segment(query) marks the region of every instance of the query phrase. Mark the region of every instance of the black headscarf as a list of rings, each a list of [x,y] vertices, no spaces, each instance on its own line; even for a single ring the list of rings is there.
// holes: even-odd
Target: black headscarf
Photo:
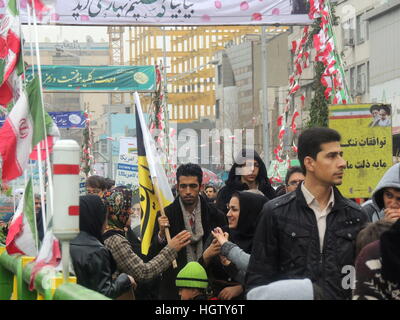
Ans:
[[[382,260],[382,274],[385,280],[388,280],[395,283],[400,284],[400,220],[399,218],[388,231],[384,232],[381,236],[380,241],[380,245]]]
[[[240,160],[248,159],[257,161],[259,165],[259,171],[256,180],[258,184],[258,189],[270,200],[276,197],[275,191],[271,185],[267,174],[267,170],[265,164],[257,152],[253,150],[246,149],[242,149],[240,153],[236,156],[235,161],[229,173],[228,178],[225,183],[230,189],[242,191],[248,189],[248,185],[241,183],[241,176],[236,174],[236,169],[244,164],[239,164]]]
[[[259,215],[264,205],[268,200],[266,197],[261,195],[250,192],[235,192],[232,196],[238,196],[239,199],[240,211],[237,227],[228,231],[230,235],[229,240],[236,244],[243,250],[247,253],[251,254],[252,243],[256,228]]]
[[[97,239],[103,244],[102,234],[102,230],[104,223],[106,219],[106,209],[104,204],[100,197],[96,195],[87,195],[83,196],[80,196],[80,208],[79,227],[81,231],[84,231],[93,236]]]

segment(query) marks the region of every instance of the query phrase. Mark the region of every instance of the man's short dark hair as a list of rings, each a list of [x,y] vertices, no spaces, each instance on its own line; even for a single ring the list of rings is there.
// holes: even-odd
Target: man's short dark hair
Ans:
[[[376,104],[372,105],[372,107],[371,105],[370,110],[371,115],[374,110],[380,111],[378,110],[380,110],[380,106]]]
[[[305,130],[299,137],[298,144],[298,157],[303,171],[306,175],[306,169],[304,163],[304,159],[308,156],[316,160],[318,153],[322,150],[321,145],[325,143],[336,142],[340,142],[341,138],[340,134],[335,130],[328,128],[316,127]]]
[[[392,226],[394,222],[392,221],[387,221],[383,219],[381,220],[375,221],[377,222],[367,224],[358,234],[356,240],[356,257],[364,247],[369,244],[377,240],[379,240],[382,233],[390,229]]]
[[[200,166],[196,164],[189,163],[187,164],[183,164],[179,166],[176,173],[177,182],[179,185],[179,180],[180,176],[193,176],[197,177],[200,186],[202,183],[203,173],[201,168]]]
[[[105,190],[107,189],[106,185],[105,178],[97,175],[93,175],[89,177],[88,177],[86,181],[86,187],[96,188],[101,190]]]
[[[285,179],[285,185],[288,186],[288,183],[291,176],[292,175],[295,173],[299,173],[304,174],[302,168],[298,166],[294,166],[294,167],[289,168],[287,171]]]
[[[211,185],[207,185],[204,190],[207,190],[208,188],[212,188],[214,192],[217,192],[217,190],[215,186]]]
[[[391,107],[388,105],[380,105],[379,108],[379,110],[383,109],[387,114],[387,115],[391,115]]]

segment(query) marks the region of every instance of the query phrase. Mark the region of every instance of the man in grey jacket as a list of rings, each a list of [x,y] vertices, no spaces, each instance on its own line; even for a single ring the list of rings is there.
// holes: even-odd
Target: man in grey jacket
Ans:
[[[391,167],[384,175],[373,192],[372,195],[371,200],[367,201],[362,207],[363,212],[367,214],[371,222],[375,222],[381,219],[384,219],[394,221],[400,218],[400,162]]]

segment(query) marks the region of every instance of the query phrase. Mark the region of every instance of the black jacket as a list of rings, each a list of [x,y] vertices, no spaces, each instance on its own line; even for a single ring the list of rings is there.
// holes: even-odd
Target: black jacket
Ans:
[[[357,204],[343,197],[338,190],[334,187],[334,196],[335,202],[331,212],[327,217],[326,230],[324,240],[323,252],[321,254],[317,222],[314,212],[307,204],[300,187],[296,191],[282,196],[267,203],[262,210],[260,219],[253,242],[253,247],[246,277],[246,290],[283,279],[308,278],[320,288],[325,299],[351,299],[351,290],[342,289],[342,278],[349,274],[349,271],[345,272],[343,267],[349,265],[354,266],[355,258],[355,241],[358,233],[368,219]]]
[[[130,280],[126,274],[120,274],[116,280],[112,280],[112,275],[116,270],[116,266],[111,254],[107,248],[97,239],[84,231],[81,231],[76,238],[71,241],[70,252],[74,269],[77,279],[77,283],[85,287],[98,292],[110,298],[116,298],[131,288]]]
[[[187,263],[187,257],[186,248],[184,248],[178,252],[177,263],[178,267],[174,270],[172,266],[165,271],[162,275],[159,296],[161,300],[174,300],[179,299],[178,290],[175,284],[176,277],[178,273]],[[204,198],[200,195],[201,207],[201,219],[204,232],[203,241],[203,250],[206,250],[205,243],[211,232],[214,228],[219,227],[223,228],[225,231],[227,228],[227,221],[225,215],[214,207],[210,206]],[[185,226],[182,212],[178,196],[172,204],[165,208],[165,213],[168,218],[170,226],[169,227],[171,239],[180,232],[185,230]],[[153,242],[157,247],[159,252],[166,244],[160,245],[158,242],[158,224],[156,222]]]

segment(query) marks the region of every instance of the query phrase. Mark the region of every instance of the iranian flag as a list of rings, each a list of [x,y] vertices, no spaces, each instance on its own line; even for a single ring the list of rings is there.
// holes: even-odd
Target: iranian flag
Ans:
[[[61,253],[59,241],[57,239],[54,235],[51,229],[47,230],[43,240],[42,245],[36,258],[34,261],[34,265],[32,269],[31,274],[29,287],[30,291],[34,289],[34,284],[37,274],[42,268],[50,266],[52,267],[56,267],[60,264],[61,260]]]
[[[36,220],[34,208],[34,198],[31,178],[25,188],[24,194],[19,203],[10,225],[6,240],[6,249],[8,254],[17,254],[17,253],[29,256],[36,256],[37,252],[36,239],[37,239],[36,224]]]
[[[45,120],[48,118],[43,117],[43,109],[41,101],[41,93],[37,76],[28,85],[9,114],[3,126],[0,130],[0,154],[3,160],[2,171],[2,179],[6,181],[12,180],[22,175],[23,171],[28,166],[29,157],[34,146],[35,146],[45,138],[45,126],[53,123]]]
[[[0,21],[0,105],[5,107],[14,99],[15,101],[18,97],[18,93],[20,85],[19,78],[23,71],[23,63],[21,55],[20,23],[16,0],[9,0],[8,3],[5,14]]]

